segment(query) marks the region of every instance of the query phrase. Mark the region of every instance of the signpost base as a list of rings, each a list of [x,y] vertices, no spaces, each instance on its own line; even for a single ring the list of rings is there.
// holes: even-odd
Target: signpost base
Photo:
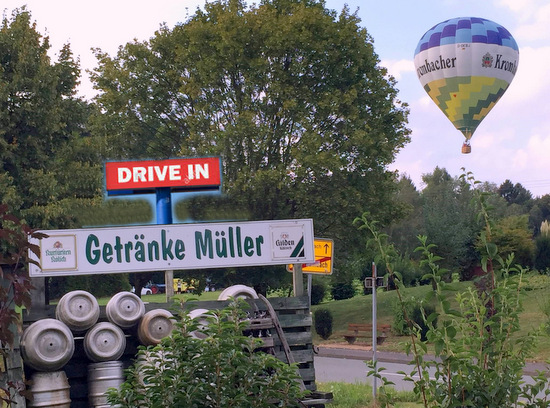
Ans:
[[[165,274],[166,294],[165,292],[166,298],[166,302],[169,304],[174,295],[173,278],[173,270],[167,270],[166,272],[165,270]]]
[[[304,295],[304,288],[303,279],[302,264],[293,264],[293,284],[294,296],[297,297]]]

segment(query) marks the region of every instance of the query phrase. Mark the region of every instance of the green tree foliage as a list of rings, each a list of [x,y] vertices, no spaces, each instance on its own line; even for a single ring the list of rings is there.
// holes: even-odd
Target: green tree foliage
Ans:
[[[272,219],[314,217],[317,235],[334,239],[339,248],[339,263],[352,257],[360,246],[358,234],[349,230],[354,215],[368,207],[388,222],[400,215],[401,207],[392,204],[395,174],[387,170],[395,155],[409,140],[406,124],[408,108],[398,100],[395,82],[379,64],[372,40],[356,16],[345,9],[339,14],[325,8],[323,2],[312,0],[267,0],[250,6],[239,0],[220,0],[208,3],[185,22],[171,29],[162,26],[149,41],[128,43],[113,57],[97,49],[98,67],[92,77],[100,93],[97,99],[101,114],[94,117],[94,132],[105,137],[104,153],[107,158],[165,158],[173,156],[220,155],[223,163],[224,191],[228,197],[218,219],[226,219],[225,215],[238,213],[250,219]],[[214,207],[202,201],[196,214]]]
[[[464,276],[468,276],[468,272],[477,261],[474,247],[476,234],[479,229],[471,202],[472,192],[468,184],[457,178],[451,177],[446,170],[436,167],[432,173],[423,176],[423,180],[426,185],[422,193],[424,225],[424,230],[438,250],[438,255],[442,257],[442,266],[451,271],[459,270]]]
[[[529,191],[519,183],[514,184],[507,178],[501,185],[498,190],[499,195],[505,199],[509,204],[513,204],[524,205],[532,199],[532,195],[530,191]]]
[[[395,249],[387,240],[387,235],[379,233],[375,221],[370,220],[367,213],[357,220],[361,228],[370,232],[371,236],[368,245],[379,249],[378,261],[385,264],[389,274],[395,276],[398,297],[407,325],[414,329],[405,352],[412,353],[415,367],[406,378],[414,383],[414,389],[425,407],[481,407],[494,408],[523,406],[534,407],[544,407],[549,406],[543,391],[548,385],[548,380],[543,372],[535,376],[531,385],[521,379],[525,362],[532,354],[536,345],[536,339],[542,333],[539,329],[525,336],[518,336],[522,294],[520,286],[521,276],[527,269],[515,264],[513,256],[502,257],[498,247],[492,239],[495,226],[489,212],[487,193],[476,189],[472,189],[479,207],[478,217],[484,220],[484,227],[479,234],[481,264],[486,285],[482,288],[469,288],[466,292],[456,294],[455,302],[449,302],[446,291],[453,290],[445,282],[446,272],[440,266],[442,258],[434,253],[435,245],[429,243],[426,236],[420,238],[421,245],[418,249],[422,254],[422,262],[429,270],[428,276],[435,282],[435,290],[423,301],[427,304],[437,303],[437,308],[419,310],[421,321],[427,328],[425,335],[427,341],[422,340],[422,328],[408,312],[402,291],[404,287],[393,267]],[[428,341],[432,345],[436,359],[426,359]],[[371,363],[372,370],[369,374],[381,378],[382,369]],[[467,174],[463,178],[474,186],[471,176]],[[436,318],[440,323],[435,325]]]
[[[543,222],[550,219],[550,194],[543,195],[545,196],[535,198],[533,201],[533,205],[529,212],[529,225],[533,230],[536,235],[540,232],[540,227]]]
[[[535,242],[536,247],[535,252],[535,268],[541,272],[550,273],[550,227],[548,221],[541,222],[540,233]]]
[[[541,273],[550,273],[550,237],[540,235],[535,241],[535,258],[534,267]]]
[[[85,124],[91,108],[85,103],[74,96],[80,73],[78,62],[74,59],[68,43],[58,53],[58,61],[53,63],[47,53],[50,48],[49,38],[39,34],[29,12],[23,8],[15,10],[9,18],[4,16],[0,29],[0,200],[7,204],[31,226],[43,228],[65,228],[75,225],[75,214],[101,192],[101,171],[96,150],[89,137],[83,137],[86,133]]]
[[[331,295],[334,300],[340,300],[349,299],[355,296],[356,290],[351,280],[341,281],[334,279],[331,286]]]
[[[507,217],[495,222],[495,227],[492,232],[492,240],[500,249],[501,256],[506,257],[513,253],[515,258],[518,263],[525,267],[532,267],[534,258],[535,246],[531,232],[528,228],[528,215]]]
[[[155,408],[190,407],[218,408],[235,407],[265,408],[274,406],[289,407],[301,407],[299,400],[304,394],[300,390],[296,365],[287,365],[270,354],[256,351],[262,342],[259,338],[244,336],[242,332],[247,328],[246,313],[241,306],[231,305],[227,308],[217,311],[211,311],[207,324],[200,327],[198,322],[189,318],[187,313],[183,312],[172,335],[162,340],[160,345],[140,351],[136,364],[127,371],[126,381],[117,389],[109,390],[109,403],[124,408],[146,407]],[[204,338],[191,335],[198,329]]]
[[[397,249],[402,253],[414,256],[414,250],[417,245],[417,236],[424,233],[423,207],[422,204],[422,194],[417,190],[410,177],[403,175],[397,183],[398,188],[395,194],[395,200],[404,206],[404,214],[402,219],[392,223],[387,229],[387,232]]]

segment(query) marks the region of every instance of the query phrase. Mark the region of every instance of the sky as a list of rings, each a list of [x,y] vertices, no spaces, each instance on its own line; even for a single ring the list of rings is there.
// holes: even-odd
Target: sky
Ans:
[[[352,0],[346,1],[326,0],[326,7],[340,12],[345,5],[361,19],[361,24],[371,36],[382,66],[396,79],[399,99],[409,105],[410,112],[408,126],[411,130],[411,141],[399,152],[390,168],[410,177],[418,189],[423,189],[422,175],[432,173],[436,166],[444,168],[453,176],[461,176],[463,168],[472,173],[477,180],[499,185],[506,180],[521,184],[537,198],[550,192],[550,0],[425,0],[421,2],[406,0]],[[487,18],[507,28],[518,43],[520,56],[518,70],[508,90],[479,126],[472,140],[472,154],[461,154],[463,138],[424,91],[417,77],[413,62],[416,45],[425,32],[433,26],[447,19],[466,16]],[[204,0],[97,0],[93,1],[63,0],[1,0],[0,9],[9,17],[13,10],[26,4],[39,32],[50,37],[53,59],[64,43],[70,43],[73,53],[80,58],[82,73],[79,94],[87,98],[93,97],[94,93],[86,71],[96,66],[96,60],[91,49],[98,48],[114,57],[119,46],[135,39],[142,41],[148,40],[163,22],[170,28],[184,21],[198,8],[204,5]]]

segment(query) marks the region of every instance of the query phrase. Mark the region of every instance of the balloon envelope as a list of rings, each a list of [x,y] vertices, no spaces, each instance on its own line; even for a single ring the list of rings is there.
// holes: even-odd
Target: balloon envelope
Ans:
[[[417,75],[426,92],[458,130],[462,132],[468,142],[480,123],[508,88],[517,70],[519,58],[518,46],[511,34],[502,26],[487,19],[470,17],[460,17],[441,22],[430,29],[423,35],[416,48],[414,60]]]

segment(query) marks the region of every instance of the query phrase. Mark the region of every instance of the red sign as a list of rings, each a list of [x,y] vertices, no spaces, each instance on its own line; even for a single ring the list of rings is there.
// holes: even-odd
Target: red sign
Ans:
[[[176,189],[192,188],[193,189],[201,187],[213,188],[221,186],[221,169],[220,158],[208,157],[210,158],[192,158],[142,161],[110,162],[105,163],[106,191],[121,190],[147,190],[165,187]]]

